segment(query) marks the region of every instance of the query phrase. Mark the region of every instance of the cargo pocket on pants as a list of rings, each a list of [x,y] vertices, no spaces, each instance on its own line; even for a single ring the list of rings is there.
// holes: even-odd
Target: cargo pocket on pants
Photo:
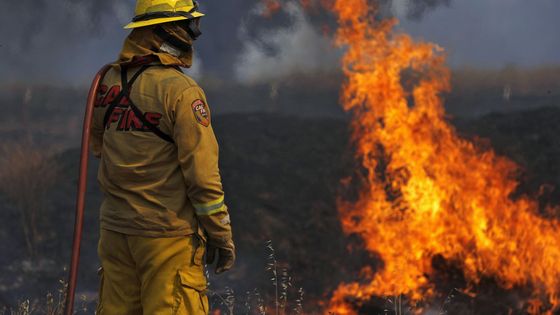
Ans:
[[[102,299],[103,294],[104,278],[104,271],[103,267],[102,267],[98,269],[99,283],[99,288],[98,293],[99,291],[98,301],[97,305],[96,312],[97,315],[101,314],[102,310],[103,310]]]
[[[201,270],[191,270],[187,271],[178,271],[175,283],[175,303],[173,311],[173,315],[201,315],[208,314],[209,309],[208,300],[206,294],[207,284],[205,276]]]

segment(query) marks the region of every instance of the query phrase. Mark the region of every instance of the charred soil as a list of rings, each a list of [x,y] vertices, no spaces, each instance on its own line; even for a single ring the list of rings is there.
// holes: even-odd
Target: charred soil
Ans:
[[[382,262],[361,249],[360,238],[343,235],[335,202],[343,194],[352,194],[352,189],[342,189],[341,181],[352,176],[356,169],[348,124],[344,119],[326,118],[317,119],[256,113],[252,114],[229,114],[214,117],[213,124],[221,146],[221,167],[228,204],[231,212],[235,237],[239,250],[239,262],[235,270],[223,277],[212,279],[214,289],[229,285],[241,294],[259,287],[264,293],[270,285],[270,278],[265,269],[267,262],[266,241],[273,240],[279,266],[289,268],[294,286],[305,288],[308,308],[328,300],[328,295],[341,281],[360,280],[359,269],[365,265],[381,268]],[[34,259],[27,258],[25,240],[18,222],[19,211],[2,195],[0,216],[1,236],[0,306],[12,306],[25,297],[41,299],[47,291],[56,292],[58,280],[64,277],[64,267],[68,262],[72,229],[79,149],[72,149],[56,156],[57,167],[63,171],[49,197],[41,222],[43,240]],[[538,197],[544,210],[546,205],[560,203],[560,124],[560,108],[543,108],[531,111],[489,115],[476,119],[457,119],[453,121],[461,135],[493,147],[500,154],[511,158],[522,166],[520,192]],[[96,253],[98,208],[102,197],[95,180],[97,163],[93,162],[90,168],[88,201],[79,291],[94,300],[97,286],[96,272],[98,265]],[[523,290],[513,293],[501,290],[489,279],[476,299],[456,293],[456,300],[447,306],[450,315],[458,307],[472,314],[505,314],[516,307],[515,294],[523,294]],[[434,261],[441,273],[441,303],[452,289],[463,285],[461,275],[450,262]],[[383,297],[364,307],[364,315],[384,311],[386,301]],[[559,217],[557,213],[547,213],[543,210],[542,216]]]

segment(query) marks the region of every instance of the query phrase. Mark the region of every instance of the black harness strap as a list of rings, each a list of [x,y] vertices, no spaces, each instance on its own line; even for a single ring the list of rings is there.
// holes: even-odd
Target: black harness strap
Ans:
[[[164,140],[172,144],[174,144],[175,143],[172,137],[166,134],[153,124],[148,121],[145,116],[137,106],[135,106],[133,102],[129,98],[129,104],[135,115],[137,117],[142,121],[143,125],[149,128],[151,132],[152,132],[159,137]]]
[[[111,103],[104,116],[104,120],[103,120],[105,128],[108,128],[108,122],[112,114],[115,109],[119,104],[124,97],[129,95],[132,86],[137,79],[140,75],[142,73],[149,67],[149,65],[145,65],[141,67],[139,71],[135,73],[127,85],[127,68],[121,65],[121,91],[115,99]]]
[[[105,114],[104,120],[104,124],[107,128],[110,117],[115,109],[126,95],[128,99],[128,106],[133,110],[134,114],[143,124],[146,127],[152,132],[163,140],[173,144],[175,143],[172,137],[168,135],[163,132],[156,126],[147,120],[144,113],[134,104],[130,96],[132,86],[137,79],[150,65],[143,65],[138,72],[137,71],[128,83],[127,80],[127,68],[121,65],[121,77],[123,90],[111,104]]]

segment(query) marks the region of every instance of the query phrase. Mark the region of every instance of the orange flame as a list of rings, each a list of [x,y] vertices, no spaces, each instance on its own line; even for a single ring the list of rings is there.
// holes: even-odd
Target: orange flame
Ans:
[[[396,19],[375,21],[376,9],[369,6],[367,0],[335,0],[332,7],[338,19],[337,44],[346,48],[342,69],[347,79],[341,99],[345,110],[353,112],[352,130],[358,157],[367,173],[357,202],[339,201],[339,211],[345,233],[360,235],[368,251],[379,254],[384,263],[382,268],[376,272],[366,268],[361,272],[366,279],[361,282],[341,284],[333,294],[328,312],[339,314],[357,314],[349,300],[359,305],[373,296],[407,296],[412,302],[428,301],[435,296],[435,287],[429,277],[434,274],[432,259],[437,255],[460,266],[469,285],[476,286],[483,277],[493,277],[505,290],[524,285],[532,289],[533,300],[527,302],[529,311],[536,314],[558,310],[560,303],[560,222],[539,217],[537,202],[527,197],[511,198],[518,185],[513,175],[519,170],[513,162],[458,136],[454,128],[446,121],[441,93],[450,91],[450,72],[445,65],[445,56],[442,48],[434,44],[414,41],[410,36],[395,31]],[[405,88],[407,79],[411,88]]]

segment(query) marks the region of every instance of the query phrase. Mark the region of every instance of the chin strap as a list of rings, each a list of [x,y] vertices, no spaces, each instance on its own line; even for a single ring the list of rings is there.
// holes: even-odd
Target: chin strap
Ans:
[[[195,40],[202,35],[202,33],[199,27],[199,24],[197,20],[196,19],[192,19],[190,20],[189,20],[187,25],[185,29],[189,35],[194,40]]]

